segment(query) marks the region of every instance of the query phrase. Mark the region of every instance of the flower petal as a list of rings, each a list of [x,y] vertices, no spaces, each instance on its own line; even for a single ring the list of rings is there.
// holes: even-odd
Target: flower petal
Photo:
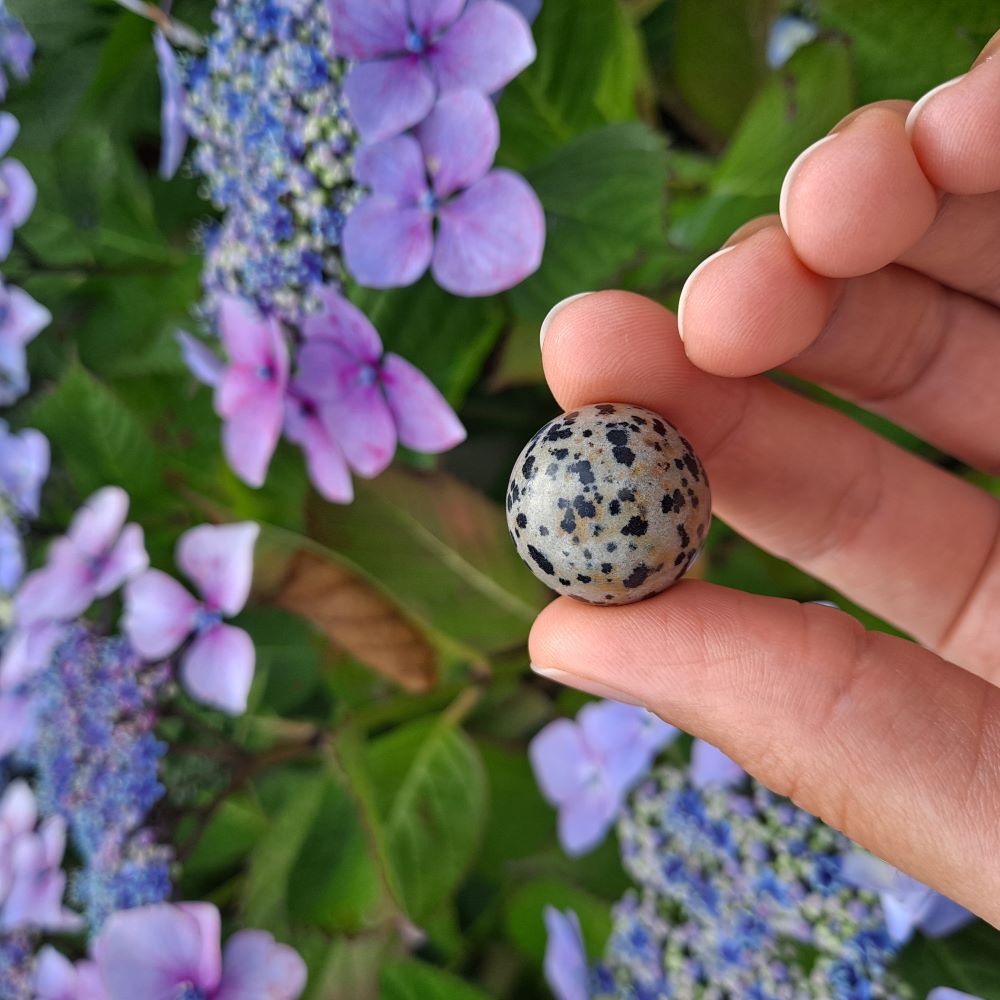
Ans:
[[[36,517],[38,513],[41,488],[49,472],[50,450],[47,438],[36,429],[25,429],[16,434],[9,433],[4,423],[0,420],[0,485],[21,516]]]
[[[373,193],[391,198],[403,205],[415,205],[426,195],[428,189],[423,153],[420,145],[411,135],[401,135],[363,148],[358,151],[354,166],[354,177],[361,184],[371,189]]]
[[[250,637],[243,629],[224,624],[218,624],[208,629],[197,637],[183,658],[180,674],[183,685],[190,695],[198,701],[231,715],[239,715],[245,712],[255,669],[255,648]]]
[[[80,552],[91,557],[101,556],[111,548],[121,533],[129,508],[129,496],[122,488],[109,486],[96,491],[74,516],[66,536]]]
[[[560,842],[568,855],[575,857],[587,853],[601,843],[613,824],[622,803],[622,796],[607,788],[596,788],[565,804],[559,813],[557,827]]]
[[[490,295],[514,286],[537,269],[541,261],[545,235],[544,213],[535,193],[523,178],[510,171],[499,169],[493,171],[439,210],[439,230],[434,251],[432,268],[435,279],[444,289],[458,295],[473,296]]]
[[[380,0],[376,3],[366,0],[327,0],[333,32],[334,48],[336,55],[347,58],[365,60],[405,50],[408,31],[408,21],[406,0]]]
[[[920,928],[927,937],[936,938],[948,936],[976,918],[970,911],[940,893],[934,892],[919,923]]]
[[[32,723],[33,711],[31,699],[23,696],[0,693],[0,757],[5,757],[23,746]]]
[[[703,740],[696,739],[692,747],[689,774],[694,785],[699,788],[712,787],[731,787],[741,783],[748,777],[743,768],[715,746]]]
[[[200,604],[180,583],[161,571],[150,569],[128,582],[124,592],[125,609],[122,621],[122,628],[130,644],[145,660],[158,660],[171,654],[193,630]]]
[[[304,411],[300,402],[290,398],[286,411],[285,434],[287,438],[300,446],[304,451],[311,481],[319,493],[327,500],[338,503],[350,503],[353,499],[353,489],[351,477],[343,452],[317,412]]]
[[[311,338],[333,340],[340,349],[353,357],[371,364],[377,364],[383,353],[383,346],[378,333],[367,316],[334,288],[327,286],[318,291],[322,306],[320,313],[311,314],[302,322],[302,331],[307,340]],[[300,370],[300,378],[309,374],[309,370]]]
[[[254,370],[275,363],[280,367],[283,358],[283,368],[287,372],[287,351],[280,325],[276,319],[262,315],[252,304],[235,296],[225,294],[218,296],[218,316],[219,332],[229,358],[234,364],[247,367]]]
[[[35,675],[49,664],[53,653],[62,636],[62,628],[50,621],[15,628],[6,639],[0,663],[0,691],[12,691]]]
[[[244,930],[234,934],[226,944],[223,955],[223,973],[219,991],[214,1000],[296,1000],[305,988],[307,973],[306,965],[296,951],[285,945],[276,943],[272,935],[264,931]]]
[[[67,621],[84,612],[94,599],[93,583],[90,570],[90,559],[69,538],[63,537],[51,545],[47,565],[28,574],[15,597],[15,619],[18,625],[24,627],[44,622]]]
[[[283,388],[280,394],[273,386],[258,394],[256,399],[248,401],[225,419],[223,430],[223,448],[229,465],[244,482],[253,487],[263,486],[271,459],[280,437],[283,420]]]
[[[35,183],[26,168],[18,160],[9,159],[0,163],[0,179],[7,189],[5,213],[14,227],[18,227],[24,224],[30,216],[34,208],[37,195]]]
[[[33,832],[38,819],[38,811],[36,799],[30,787],[24,779],[16,779],[9,784],[0,798],[0,838],[8,838],[16,835]]]
[[[196,974],[196,983],[202,990],[214,992],[220,983],[222,972],[221,937],[221,919],[219,911],[214,905],[201,902],[182,902],[177,904],[177,908],[196,921],[200,931],[200,949]]]
[[[587,959],[580,924],[574,911],[561,912],[550,905],[545,907],[544,916],[547,935],[544,963],[545,978],[556,1000],[589,1000]]]
[[[166,903],[117,912],[111,915],[93,945],[93,955],[108,993],[109,1000],[171,1000],[178,995],[178,987],[186,983],[205,991],[215,989],[218,981],[190,981],[193,975],[200,977],[207,967],[203,955],[206,946],[202,924],[195,916],[181,908]],[[219,949],[217,937],[213,945]]]
[[[544,727],[531,741],[529,748],[529,758],[539,787],[544,797],[553,805],[560,806],[579,796],[584,789],[584,773],[580,765],[589,755],[580,728],[569,719],[557,719]]]
[[[397,355],[390,353],[385,356],[381,370],[381,379],[389,406],[396,424],[399,441],[405,446],[415,450],[430,453],[443,453],[466,439],[466,431],[447,401],[430,380],[414,366]]]
[[[356,387],[350,394],[325,402],[323,408],[324,424],[340,446],[351,468],[363,478],[372,478],[380,474],[391,462],[396,448],[397,438],[395,422],[378,383]]]
[[[520,13],[508,4],[492,0],[480,0],[467,6],[464,14],[430,51],[429,56],[442,92],[470,86],[486,94],[495,93],[535,60],[536,51],[530,27]]]
[[[409,10],[410,22],[423,39],[432,40],[459,17],[467,0],[409,0]]]
[[[425,208],[402,208],[392,199],[376,194],[359,203],[349,214],[343,233],[342,243],[346,268],[359,284],[373,288],[403,287],[412,284],[426,272],[433,253],[432,214]]]
[[[185,532],[178,541],[176,556],[177,564],[189,579],[194,582],[199,592],[209,606],[231,616],[242,610],[249,595],[253,572],[253,552],[260,530],[259,525],[252,521],[220,525],[201,525]]]
[[[118,541],[102,566],[93,584],[94,594],[98,597],[104,597],[118,589],[129,579],[144,571],[149,566],[149,559],[145,549],[143,529],[137,524],[132,523],[125,526]]]
[[[175,175],[184,155],[188,135],[183,114],[185,93],[175,52],[162,32],[158,29],[154,34],[154,45],[158,62],[158,69],[161,85],[161,139],[160,176],[168,180]]]
[[[180,346],[183,359],[188,368],[195,377],[205,385],[216,386],[220,383],[225,366],[217,354],[202,341],[183,330],[176,330],[176,337]]]
[[[409,55],[377,62],[364,62],[356,64],[348,71],[343,83],[343,89],[353,121],[364,142],[375,143],[398,135],[423,120],[433,107],[436,91],[435,85],[427,69],[419,58]]]
[[[0,592],[11,594],[23,578],[26,566],[22,539],[16,525],[10,517],[5,514],[0,514]]]
[[[493,103],[481,93],[470,88],[443,94],[426,120],[419,125],[416,134],[435,193],[439,198],[444,198],[472,184],[484,176],[494,161],[500,138],[499,121]]]
[[[51,323],[51,313],[23,290],[14,286],[7,288],[8,296],[6,317],[0,330],[0,337],[11,340],[20,345],[28,344],[37,334]]]
[[[18,136],[20,129],[19,123],[15,117],[8,112],[0,112],[0,156],[4,156],[9,150]]]
[[[77,972],[74,964],[50,945],[45,945],[36,957],[34,987],[37,1000],[73,1000],[77,985]]]

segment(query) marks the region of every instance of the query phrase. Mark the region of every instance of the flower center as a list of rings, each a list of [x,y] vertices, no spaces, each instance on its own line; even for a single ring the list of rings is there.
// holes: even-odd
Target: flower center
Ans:
[[[426,42],[422,35],[415,29],[411,29],[407,35],[406,44],[406,50],[416,55],[421,55],[425,52],[427,47]]]
[[[205,1000],[205,993],[191,982],[177,984],[172,1000]]]
[[[434,213],[439,208],[439,201],[432,191],[428,190],[423,193],[418,201],[418,207]]]
[[[356,385],[363,387],[368,387],[376,384],[379,380],[379,372],[377,366],[370,364],[366,364],[359,367],[355,379]]]
[[[275,375],[275,371],[274,366],[270,363],[266,363],[259,366],[257,370],[257,374],[260,379],[266,381],[270,381],[274,379]]]
[[[195,617],[194,628],[195,632],[199,634],[221,623],[222,621],[222,614],[218,611],[212,610],[203,606],[197,610]]]

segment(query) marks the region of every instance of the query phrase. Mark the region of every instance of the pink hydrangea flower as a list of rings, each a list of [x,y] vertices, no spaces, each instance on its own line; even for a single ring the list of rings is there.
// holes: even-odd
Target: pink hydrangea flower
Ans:
[[[240,613],[248,599],[253,571],[253,549],[260,530],[257,524],[246,522],[221,526],[201,525],[184,533],[177,544],[176,563],[200,593],[200,600],[167,574],[151,568],[129,582],[125,589],[124,631],[133,648],[147,660],[160,660],[174,653],[190,635],[195,637],[181,658],[180,675],[185,688],[195,699],[233,715],[244,713],[255,670],[255,651],[252,640],[243,629],[224,623],[223,619]]]

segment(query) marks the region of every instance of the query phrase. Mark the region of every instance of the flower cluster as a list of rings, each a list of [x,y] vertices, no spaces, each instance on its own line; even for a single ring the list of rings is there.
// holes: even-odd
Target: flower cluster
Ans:
[[[223,442],[229,464],[248,485],[261,486],[281,433],[304,449],[311,480],[325,499],[352,501],[351,471],[368,478],[383,471],[399,444],[430,453],[446,451],[464,439],[464,430],[440,393],[414,366],[384,351],[376,330],[341,294],[346,276],[377,289],[411,284],[430,268],[440,285],[458,295],[487,295],[511,287],[538,267],[544,241],[544,217],[537,198],[522,177],[492,168],[499,141],[499,123],[489,95],[502,87],[535,58],[530,28],[515,6],[495,0],[400,0],[382,12],[364,0],[219,0],[205,54],[179,59],[161,33],[155,39],[163,88],[162,170],[169,175],[179,167],[189,135],[195,141],[191,162],[222,219],[205,234],[204,321],[222,339],[227,366],[204,341],[182,334],[182,350],[192,372],[216,388],[215,407],[225,424]]]
[[[589,702],[579,713],[576,720],[559,719],[544,727],[531,742],[529,755],[536,779],[543,794],[558,810],[558,830],[561,844],[568,853],[576,856],[592,849],[602,841],[620,813],[629,791],[648,771],[655,756],[678,735],[678,731],[644,709],[609,701]]]
[[[741,768],[714,747],[695,740],[690,768],[660,767],[644,780],[621,808],[618,824],[623,863],[636,885],[614,908],[612,933],[601,961],[589,966],[576,914],[548,908],[545,916],[549,937],[545,963],[546,976],[558,1000],[616,1000],[681,996],[707,999],[734,996],[771,1000],[879,998],[905,1000],[912,994],[891,969],[892,959],[915,925],[931,933],[949,933],[970,917],[958,906],[904,877],[856,850],[845,837],[750,779]],[[960,995],[945,989],[934,992],[935,1000],[956,1000]],[[885,905],[895,891],[896,915]]]

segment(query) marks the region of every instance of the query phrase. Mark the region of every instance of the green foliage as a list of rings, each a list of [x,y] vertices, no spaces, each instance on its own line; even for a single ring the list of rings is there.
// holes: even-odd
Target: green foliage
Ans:
[[[503,141],[497,162],[523,172],[540,195],[548,223],[541,270],[504,296],[457,300],[428,279],[392,293],[349,289],[387,345],[425,371],[460,412],[470,440],[441,460],[408,455],[375,481],[357,480],[353,506],[327,505],[310,492],[299,450],[283,444],[261,491],[242,486],[224,464],[211,391],[196,384],[183,366],[173,333],[195,323],[202,261],[193,235],[212,215],[190,177],[166,184],[157,177],[158,85],[148,23],[107,0],[7,0],[35,34],[40,53],[30,86],[13,85],[6,105],[24,126],[15,151],[39,184],[38,206],[4,266],[5,276],[51,308],[54,324],[30,348],[34,393],[9,416],[15,426],[36,426],[52,440],[56,471],[46,489],[42,524],[60,530],[83,497],[109,482],[127,488],[155,565],[171,570],[176,537],[194,522],[251,518],[263,523],[253,602],[238,622],[254,636],[258,673],[246,719],[180,712],[162,727],[197,763],[162,819],[178,826],[181,896],[216,901],[231,925],[262,927],[299,948],[310,966],[309,1000],[543,1000],[544,909],[548,904],[578,912],[591,957],[600,954],[610,928],[609,908],[627,885],[613,841],[577,860],[558,850],[554,813],[539,794],[526,754],[527,742],[547,721],[578,709],[582,695],[553,692],[528,672],[528,633],[549,595],[517,558],[507,536],[502,505],[508,469],[524,442],[556,409],[542,382],[537,326],[553,303],[576,292],[619,285],[673,304],[693,267],[750,217],[775,211],[783,177],[793,158],[862,100],[911,97],[963,71],[998,24],[996,0],[814,0],[821,35],[776,71],[763,58],[776,0],[545,0],[534,30],[539,59],[498,98]],[[942,984],[1000,1000],[1000,939],[981,923],[944,941],[914,940],[899,962],[917,997]],[[713,583],[802,601],[832,598],[873,628],[887,626],[819,583],[716,524],[704,570]],[[304,609],[287,600],[294,557],[304,552],[329,571],[323,606]],[[898,428],[797,382],[794,387],[934,461],[941,457]],[[175,15],[203,29],[212,0],[175,0]],[[407,637],[390,669],[371,663],[399,627]],[[420,655],[431,663],[409,694],[399,682]]]

